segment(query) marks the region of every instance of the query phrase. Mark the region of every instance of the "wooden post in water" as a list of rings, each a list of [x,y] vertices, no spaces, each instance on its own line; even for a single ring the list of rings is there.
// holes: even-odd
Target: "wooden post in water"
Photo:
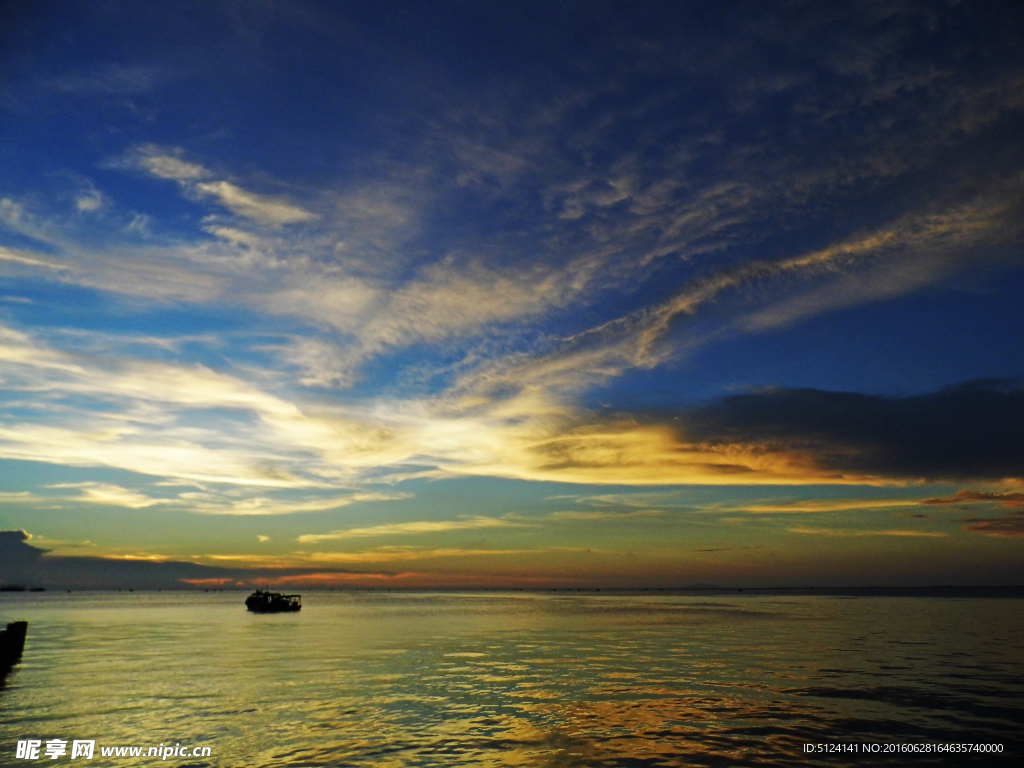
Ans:
[[[27,621],[16,621],[8,624],[5,630],[0,631],[0,680],[4,677],[19,660],[23,652],[27,631]]]

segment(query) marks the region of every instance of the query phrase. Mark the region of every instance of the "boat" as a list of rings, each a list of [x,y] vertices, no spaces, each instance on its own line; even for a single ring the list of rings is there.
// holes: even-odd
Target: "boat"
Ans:
[[[301,610],[301,595],[295,594],[285,594],[257,589],[246,599],[245,604],[248,610],[252,612],[261,613],[295,612]]]

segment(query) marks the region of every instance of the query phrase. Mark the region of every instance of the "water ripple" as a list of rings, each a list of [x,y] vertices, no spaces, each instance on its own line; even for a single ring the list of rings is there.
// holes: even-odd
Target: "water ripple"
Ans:
[[[898,598],[640,597],[445,594],[311,593],[301,615],[257,616],[244,611],[239,593],[137,594],[3,597],[2,615],[31,621],[26,655],[0,692],[0,765],[10,761],[17,738],[93,738],[106,745],[208,744],[214,756],[193,766],[575,766],[907,765],[906,756],[865,755],[824,759],[802,753],[803,743],[965,741],[1002,743],[1019,757],[1018,723],[1024,722],[1024,685],[1020,676],[1024,619],[1020,600]],[[983,755],[955,762],[936,755],[913,755],[913,765],[998,764]]]

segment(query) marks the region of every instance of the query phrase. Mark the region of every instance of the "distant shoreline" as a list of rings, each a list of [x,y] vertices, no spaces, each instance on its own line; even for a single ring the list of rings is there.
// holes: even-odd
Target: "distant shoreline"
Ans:
[[[767,596],[876,597],[992,598],[1024,598],[1024,586],[838,587],[779,587],[763,588],[702,586],[698,587],[658,587],[640,588],[578,587],[516,588],[503,587],[445,588],[441,587],[417,588],[410,587],[390,588],[341,587],[337,588],[300,588],[305,593],[347,592],[356,593],[428,594],[433,593],[453,594],[501,593],[625,596],[633,597],[659,595],[692,596]],[[35,598],[44,595],[51,597],[72,594],[149,593],[192,594],[207,592],[227,592],[240,593],[250,591],[250,587],[219,588],[214,590],[189,588],[159,589],[68,589],[56,587],[44,593],[31,593]],[[31,594],[19,592],[5,593],[13,595]]]

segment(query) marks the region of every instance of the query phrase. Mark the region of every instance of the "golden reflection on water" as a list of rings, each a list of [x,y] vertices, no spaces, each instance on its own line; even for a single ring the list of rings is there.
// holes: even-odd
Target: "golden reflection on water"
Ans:
[[[240,593],[5,596],[0,617],[31,621],[26,657],[0,693],[0,764],[7,764],[18,738],[93,739],[108,745],[209,744],[213,758],[179,764],[228,766],[339,765],[378,766],[628,766],[844,764],[842,760],[817,761],[801,753],[802,743],[841,740],[918,742],[967,738],[1019,746],[1015,725],[1024,719],[1024,686],[1019,679],[1024,623],[1020,601],[916,598],[618,597],[493,594],[309,593],[300,615],[258,616],[245,612]],[[915,756],[914,765],[947,764],[946,760]],[[848,764],[882,764],[860,755]]]

